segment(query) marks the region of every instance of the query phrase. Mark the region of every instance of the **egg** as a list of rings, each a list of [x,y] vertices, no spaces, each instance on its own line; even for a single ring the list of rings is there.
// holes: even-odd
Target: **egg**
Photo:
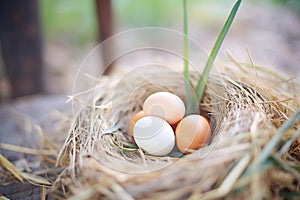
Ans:
[[[171,152],[175,145],[175,136],[171,126],[163,119],[159,117],[155,116],[146,116],[139,119],[135,124],[133,129],[134,139],[137,145],[147,153],[151,155],[158,156],[164,156]]]
[[[130,123],[128,130],[130,135],[133,136],[133,128],[136,122],[141,118],[145,116],[145,113],[142,111],[140,111],[136,113],[131,120]]]
[[[175,124],[182,119],[185,113],[185,106],[182,100],[176,95],[172,93],[168,92],[158,92],[149,96],[145,101],[143,105],[143,110],[146,115],[156,116],[161,117],[161,118],[166,120],[171,125]]]
[[[209,123],[206,118],[200,115],[194,115],[196,114],[192,115],[189,115],[183,118],[178,124],[176,128],[175,134],[176,136],[176,143],[179,150],[183,153],[188,154],[192,152],[189,150],[197,150],[203,145],[208,143],[210,139],[211,135],[211,131]]]

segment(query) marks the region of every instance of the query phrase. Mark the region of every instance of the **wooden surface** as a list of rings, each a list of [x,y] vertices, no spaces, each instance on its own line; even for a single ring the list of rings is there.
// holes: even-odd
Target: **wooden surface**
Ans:
[[[14,200],[20,199],[25,200],[41,200],[42,198],[42,187],[31,185],[33,184],[26,183],[22,184],[18,183],[19,184],[14,184],[6,186],[0,186],[0,190],[3,195],[7,198]]]
[[[11,84],[12,94],[15,97],[43,92],[44,88],[43,74],[42,47],[39,18],[38,5],[38,0],[32,0],[22,1],[18,0],[12,0],[8,1],[0,1],[0,38],[2,54],[5,69]]]
[[[110,0],[96,0],[96,5],[98,21],[98,26],[100,30],[99,32],[100,36],[100,42],[102,42],[109,38],[109,37],[113,36],[113,23],[114,25],[113,18],[113,14],[112,1]],[[101,44],[103,49],[103,62],[104,70],[103,74],[106,75],[110,74],[114,68],[113,63],[110,63],[114,55],[114,47],[112,43],[112,42],[108,43],[103,43]]]
[[[62,143],[67,134],[67,131],[61,132],[59,131],[64,131],[54,127],[59,126],[57,123],[62,120],[68,128],[70,121],[64,121],[64,116],[71,112],[71,105],[66,103],[67,97],[64,95],[59,95],[57,96],[30,96],[25,98],[21,98],[9,104],[3,105],[0,106],[0,139],[1,143],[11,144],[26,147],[37,148],[41,147],[41,140],[37,133],[37,130],[33,127],[37,125],[44,129],[45,134],[48,134],[49,138],[53,138],[57,137],[55,133],[61,137],[60,141]],[[12,199],[42,199],[42,189],[40,186],[36,186],[29,183],[11,183],[7,185],[2,184],[4,180],[0,180],[0,192],[6,197]],[[21,159],[25,159],[29,163],[34,163],[42,158],[36,155],[32,155],[8,150],[0,148],[0,153],[3,155],[13,163]],[[46,174],[52,178],[58,174]],[[33,170],[39,170],[43,169],[42,165]]]

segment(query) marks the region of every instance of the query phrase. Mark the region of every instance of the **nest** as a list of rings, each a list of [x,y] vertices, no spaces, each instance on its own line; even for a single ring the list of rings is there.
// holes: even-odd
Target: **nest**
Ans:
[[[300,191],[299,167],[300,163],[300,138],[297,134],[298,121],[282,131],[282,126],[286,126],[287,121],[299,107],[299,87],[291,80],[284,80],[275,74],[265,70],[259,71],[255,68],[241,68],[233,70],[225,67],[217,74],[212,74],[209,78],[204,95],[200,104],[200,112],[210,118],[212,123],[212,140],[208,145],[188,155],[158,157],[145,154],[141,149],[136,148],[131,137],[127,134],[130,118],[142,108],[143,101],[151,94],[158,91],[169,91],[179,96],[185,101],[184,79],[182,75],[169,69],[155,66],[141,69],[136,69],[124,76],[104,77],[91,93],[92,97],[88,101],[84,101],[84,106],[79,112],[74,121],[58,160],[59,165],[67,167],[56,181],[51,190],[50,195],[56,199],[70,198],[75,199],[212,199],[228,198],[233,199],[250,198],[273,198],[278,199],[291,198]],[[199,73],[191,73],[192,83],[196,84]]]

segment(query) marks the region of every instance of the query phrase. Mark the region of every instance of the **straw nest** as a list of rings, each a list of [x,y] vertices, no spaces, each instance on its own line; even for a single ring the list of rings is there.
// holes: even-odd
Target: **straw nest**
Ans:
[[[282,78],[270,71],[253,67],[240,66],[234,69],[223,67],[218,74],[212,74],[209,78],[203,98],[200,105],[201,114],[208,115],[212,123],[213,137],[210,144],[188,155],[158,157],[147,155],[135,147],[132,139],[127,133],[128,124],[133,114],[140,110],[145,99],[151,94],[158,91],[170,91],[180,96],[185,102],[185,95],[184,84],[182,75],[166,68],[152,66],[141,70],[137,69],[123,76],[110,77],[103,77],[91,94],[90,101],[77,101],[85,104],[75,119],[58,160],[59,165],[66,166],[66,170],[58,178],[52,188],[50,195],[56,199],[70,198],[75,199],[208,199],[272,198],[279,199],[296,197],[300,190],[300,145],[299,128],[299,113],[289,120],[299,108],[299,88],[291,79],[287,80]],[[196,84],[198,73],[191,73],[193,84]]]

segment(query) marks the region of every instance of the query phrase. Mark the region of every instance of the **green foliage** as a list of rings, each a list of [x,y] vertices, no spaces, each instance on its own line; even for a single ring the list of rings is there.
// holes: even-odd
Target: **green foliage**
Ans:
[[[187,115],[199,112],[198,111],[198,103],[194,100],[196,99],[193,93],[191,93],[192,91],[192,87],[190,82],[189,69],[189,51],[188,32],[188,26],[187,7],[187,0],[183,0],[183,22],[184,42],[184,67],[184,79],[186,94],[187,104],[186,115]]]
[[[42,18],[41,20],[43,28],[44,35],[46,36],[46,39],[53,38],[64,40],[68,40],[73,43],[77,43],[79,45],[97,38],[96,37],[98,27],[97,23],[95,1],[66,0],[62,1],[58,0],[41,0],[40,3],[41,16]]]
[[[181,10],[181,5],[178,1],[170,0],[144,0],[140,1],[128,0],[124,0],[120,1],[113,1],[113,5],[116,16],[119,21],[120,25],[129,25],[137,27],[144,26],[159,26],[171,24],[178,14],[178,10]]]
[[[199,78],[198,82],[195,89],[195,95],[192,95],[190,91],[190,83],[188,69],[188,28],[187,15],[186,0],[183,0],[184,16],[183,15],[184,21],[184,33],[185,37],[184,44],[184,71],[185,83],[187,102],[188,103],[187,107],[187,111],[186,115],[192,114],[196,112],[198,110],[199,104],[202,98],[208,77],[214,62],[223,42],[232,24],[240,5],[242,1],[243,0],[237,0],[230,13],[212,49],[206,64],[202,73]]]
[[[208,77],[210,71],[212,67],[217,55],[220,48],[229,30],[241,3],[242,0],[238,0],[235,4],[231,11],[231,12],[226,21],[218,37],[212,50],[210,54],[207,62],[203,72],[201,76],[199,77],[199,81],[196,87],[196,96],[198,100],[201,100],[204,90]]]
[[[299,15],[300,13],[300,0],[272,0],[276,3],[278,3],[278,4],[287,6],[293,9],[298,12]]]
[[[46,40],[58,41],[59,42],[63,41],[67,43],[71,43],[79,46],[96,40],[98,32],[97,16],[95,4],[95,1],[65,0],[40,0],[40,12],[44,35]],[[181,1],[167,0],[144,0],[140,1],[130,0],[118,0],[113,2],[113,13],[115,32],[126,29],[140,27],[158,26],[159,27],[173,28],[177,29],[182,23],[181,13],[178,11],[182,10],[182,5]],[[188,0],[188,10],[191,24],[201,24],[212,25],[218,27],[218,23],[223,17],[225,13],[224,7],[225,7],[235,0],[222,1],[216,0],[206,1],[208,0]]]

